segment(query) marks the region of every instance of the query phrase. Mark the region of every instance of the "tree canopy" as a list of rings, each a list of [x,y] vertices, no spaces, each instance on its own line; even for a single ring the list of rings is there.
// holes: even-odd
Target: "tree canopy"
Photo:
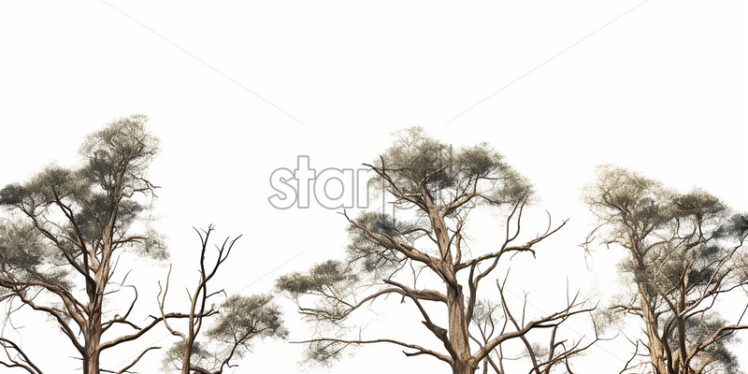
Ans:
[[[502,345],[515,341],[522,345],[529,372],[546,373],[558,365],[568,365],[568,360],[586,349],[592,343],[569,339],[563,343],[548,335],[552,349],[541,359],[529,332],[555,328],[570,318],[585,315],[593,309],[585,300],[573,296],[558,311],[530,320],[514,316],[522,306],[509,306],[503,294],[508,281],[493,274],[501,259],[509,260],[509,254],[535,254],[535,246],[562,228],[565,222],[554,226],[549,222],[545,231],[524,242],[519,241],[522,216],[532,197],[532,189],[528,181],[503,160],[502,156],[484,143],[454,151],[450,146],[428,136],[418,127],[400,133],[393,144],[373,164],[367,164],[376,174],[371,183],[384,186],[384,197],[390,204],[410,209],[410,213],[398,218],[382,212],[367,211],[354,218],[344,214],[349,223],[350,242],[344,260],[331,260],[312,267],[309,271],[289,274],[278,279],[276,286],[297,301],[301,314],[316,324],[320,335],[306,341],[310,358],[320,361],[336,358],[347,346],[389,342],[404,348],[407,356],[431,356],[449,365],[454,373],[474,373],[480,364],[504,374]],[[410,342],[404,338],[388,336],[367,339],[361,336],[344,336],[346,322],[352,320],[352,314],[389,295],[410,302],[421,317],[420,325],[441,345],[441,349],[434,349]],[[465,230],[470,211],[476,207],[492,208],[504,215],[505,237],[494,249],[480,254],[471,254],[469,237]],[[492,284],[501,307],[489,313],[481,302],[478,290],[481,284]],[[487,325],[502,326],[489,331]]]
[[[627,253],[619,268],[631,277],[635,286],[621,302],[612,306],[613,310],[638,317],[645,324],[646,340],[634,342],[638,346],[647,347],[649,363],[656,373],[678,373],[735,372],[737,368],[736,356],[727,349],[727,343],[735,338],[734,331],[748,328],[744,321],[745,312],[729,316],[722,316],[716,307],[718,299],[727,297],[748,284],[748,254],[744,245],[748,232],[748,216],[731,212],[719,199],[704,191],[696,190],[686,193],[680,193],[667,188],[660,183],[624,169],[612,167],[601,167],[598,174],[598,181],[587,189],[586,202],[599,221],[599,225],[590,235],[586,244],[600,243],[625,249]]]

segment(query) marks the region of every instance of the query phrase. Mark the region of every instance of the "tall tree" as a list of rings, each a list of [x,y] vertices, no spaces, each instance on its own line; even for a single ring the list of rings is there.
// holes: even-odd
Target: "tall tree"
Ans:
[[[405,348],[405,356],[427,355],[448,364],[454,374],[474,373],[481,362],[499,373],[505,372],[491,356],[506,343],[518,341],[531,352],[530,372],[541,373],[581,352],[589,346],[568,340],[563,344],[552,343],[554,349],[547,360],[536,356],[531,333],[551,330],[576,315],[583,315],[591,311],[584,300],[574,297],[569,298],[567,305],[555,312],[530,320],[519,307],[509,305],[504,295],[506,280],[494,283],[500,260],[516,254],[535,255],[535,246],[562,228],[565,222],[553,227],[549,219],[548,228],[542,233],[526,241],[519,242],[523,213],[532,195],[529,183],[507,164],[500,155],[484,144],[464,148],[453,153],[449,146],[425,135],[420,128],[412,128],[401,133],[399,138],[374,164],[365,164],[377,174],[372,183],[384,186],[384,200],[411,212],[402,219],[380,212],[367,211],[354,219],[343,213],[348,222],[351,240],[345,261],[328,261],[315,266],[309,272],[289,274],[278,279],[277,287],[292,296],[298,304],[300,313],[316,324],[322,335],[307,340],[310,358],[320,360],[335,358],[346,346],[387,343]],[[444,349],[432,349],[392,336],[366,339],[359,335],[348,337],[341,335],[345,324],[353,321],[352,315],[365,306],[389,295],[412,304],[421,316],[421,324]],[[505,237],[494,249],[470,256],[471,241],[465,230],[471,209],[478,204],[504,213]],[[480,306],[479,290],[483,284],[498,285],[502,313],[488,312]],[[483,298],[491,295],[483,291]]]
[[[610,167],[601,167],[598,174],[598,181],[588,188],[586,201],[600,224],[591,234],[586,244],[601,243],[626,250],[625,256],[619,267],[633,280],[629,295],[611,307],[615,311],[636,317],[642,322],[646,337],[632,342],[649,351],[646,363],[655,374],[695,374],[711,372],[734,372],[738,370],[735,356],[728,348],[737,330],[748,329],[745,319],[746,309],[720,314],[718,299],[725,299],[748,285],[748,254],[744,245],[748,232],[748,216],[733,213],[717,198],[703,191],[680,193],[668,189],[657,182],[625,169]]]
[[[241,357],[250,349],[251,342],[257,338],[274,337],[286,337],[279,308],[272,303],[272,297],[268,295],[255,295],[251,296],[231,295],[216,309],[211,299],[226,293],[223,289],[213,290],[210,284],[230,254],[236,242],[241,237],[227,238],[217,248],[211,262],[208,251],[211,235],[215,229],[211,225],[206,230],[196,230],[200,240],[200,264],[198,272],[198,280],[192,289],[187,289],[189,305],[187,331],[181,331],[175,328],[165,319],[165,326],[171,334],[181,339],[167,351],[164,361],[166,366],[181,370],[181,374],[223,374],[225,369],[237,367],[231,361]],[[159,285],[159,305],[162,317],[167,315],[164,310],[169,287],[169,276],[163,288]],[[218,313],[218,318],[211,328],[201,335],[204,322]]]
[[[143,213],[156,187],[147,179],[147,169],[158,148],[156,139],[145,130],[146,116],[135,115],[114,121],[103,129],[88,136],[81,149],[84,164],[76,170],[50,166],[23,184],[11,184],[0,190],[0,204],[8,214],[0,229],[0,289],[5,303],[20,303],[20,309],[10,305],[7,310],[13,311],[30,309],[50,317],[80,355],[83,374],[101,373],[100,356],[102,352],[139,338],[166,318],[185,317],[179,313],[150,318],[144,325],[131,320],[131,314],[138,299],[137,287],[125,283],[126,277],[114,279],[119,257],[126,252],[163,259],[167,252],[156,234],[143,223]],[[42,373],[20,346],[4,337],[2,341],[8,359],[3,364],[13,365],[34,374]],[[112,368],[106,372],[122,373],[136,364],[145,353],[158,347],[148,347],[124,368]],[[128,306],[115,313],[104,311],[118,305],[115,300],[129,300]],[[131,297],[119,292],[127,290],[132,292]]]

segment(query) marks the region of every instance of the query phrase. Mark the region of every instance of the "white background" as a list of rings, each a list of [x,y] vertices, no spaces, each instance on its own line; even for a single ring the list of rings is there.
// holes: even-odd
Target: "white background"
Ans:
[[[615,252],[600,252],[586,268],[579,245],[592,222],[580,199],[582,186],[591,181],[595,164],[610,163],[632,168],[682,191],[701,186],[737,210],[748,211],[746,4],[741,0],[557,1],[259,1],[245,2],[147,1],[88,1],[2,1],[0,12],[0,185],[25,180],[50,162],[74,167],[82,137],[120,116],[143,112],[150,117],[150,128],[162,141],[162,149],[149,174],[161,188],[154,212],[157,227],[168,237],[175,269],[174,283],[193,281],[196,244],[190,227],[216,223],[220,235],[245,234],[220,282],[228,291],[248,294],[270,291],[277,276],[329,258],[342,257],[346,241],[345,222],[335,211],[320,208],[276,210],[268,204],[270,172],[279,167],[294,168],[297,155],[309,155],[315,169],[357,167],[385,149],[394,130],[417,125],[454,146],[487,140],[536,185],[541,206],[558,218],[571,218],[569,225],[524,271],[535,275],[535,282],[516,286],[535,289],[564,283],[565,278],[594,297],[606,297],[616,282]],[[382,346],[364,348],[329,369],[298,366],[302,348],[282,342],[262,342],[235,372],[314,373],[449,372],[447,368],[426,358],[405,358],[398,349]],[[52,323],[29,315],[22,342],[50,373],[80,372]],[[617,373],[626,348],[612,343],[591,350],[579,365],[581,372]],[[140,261],[135,272],[142,280],[141,313],[155,312],[155,280],[164,278],[168,265]],[[289,303],[283,301],[293,340],[309,336]],[[396,313],[377,316],[383,334],[409,326]],[[105,354],[104,365],[111,369],[128,359],[136,346]],[[161,373],[159,353],[152,353],[136,368],[142,373]],[[142,342],[169,346],[161,330],[149,334]],[[736,348],[746,370],[748,344]]]

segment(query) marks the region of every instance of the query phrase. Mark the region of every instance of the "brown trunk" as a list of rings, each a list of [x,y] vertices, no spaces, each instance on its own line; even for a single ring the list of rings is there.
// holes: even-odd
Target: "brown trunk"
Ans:
[[[453,374],[473,374],[476,372],[476,368],[477,368],[476,364],[471,361],[464,362],[462,361],[455,361],[453,365]]]
[[[87,352],[87,357],[84,361],[84,374],[99,374],[99,352],[90,351],[92,352]]]
[[[192,317],[194,315],[194,311],[190,315],[189,329],[190,333],[188,335],[186,340],[184,340],[184,345],[182,353],[182,363],[181,374],[190,374],[191,364],[191,355],[195,341],[195,335],[191,332],[194,331],[194,323]]]
[[[442,270],[447,286],[448,330],[448,335],[453,357],[453,374],[474,374],[478,365],[473,359],[470,349],[468,331],[468,322],[466,316],[465,300],[462,287],[457,280],[452,255],[448,230],[443,218],[438,212],[431,210],[430,215],[431,223],[437,238],[442,260]]]
[[[646,332],[648,339],[648,343],[651,363],[653,370],[653,374],[665,374],[669,373],[663,354],[663,345],[658,333],[657,322],[654,313],[650,308],[648,295],[641,284],[639,290],[641,298],[641,304],[644,320],[646,327]]]
[[[185,344],[183,349],[182,356],[182,365],[181,374],[188,374],[190,373],[190,369],[191,353],[190,355],[191,348],[190,344]]]
[[[188,330],[189,331],[185,340],[182,355],[182,367],[181,374],[189,374],[191,367],[191,355],[196,338],[195,319],[195,310],[200,292],[200,288],[198,288],[192,301],[189,317]],[[202,297],[206,297],[204,293]]]
[[[465,312],[463,296],[461,289],[456,290],[452,287],[448,286],[447,296],[448,298],[449,337],[450,342],[459,359],[466,360],[470,358],[469,345],[468,337],[466,333],[467,324],[465,320]]]
[[[100,351],[98,347],[101,339],[101,324],[100,322],[101,316],[98,312],[94,314],[89,322],[88,331],[85,338],[85,356],[83,360],[83,374],[100,374]]]
[[[467,322],[465,316],[464,298],[461,287],[459,284],[457,290],[448,285],[447,295],[448,299],[449,339],[455,355],[453,366],[453,374],[474,374],[477,366],[472,359],[467,332]]]
[[[93,295],[91,302],[90,313],[84,337],[84,342],[85,356],[83,359],[83,374],[100,374],[100,356],[101,352],[99,348],[103,331],[102,330],[102,310],[104,287],[96,287],[96,291]],[[97,280],[100,278],[97,275]]]
[[[110,267],[109,266],[109,261],[111,254],[111,234],[103,236],[102,260],[95,274],[93,282],[87,282],[87,292],[89,300],[88,310],[89,316],[84,334],[84,340],[85,356],[83,359],[83,370],[84,374],[100,374],[101,370],[100,365],[100,356],[101,352],[99,347],[103,333],[102,318],[103,301],[107,286]]]
[[[637,281],[637,288],[641,299],[640,303],[647,336],[649,352],[653,374],[670,374],[664,355],[664,349],[662,341],[659,335],[658,322],[654,311],[650,306],[650,295],[643,283]],[[639,270],[643,272],[647,270],[644,264],[644,260],[641,254],[639,242],[637,235],[631,233],[630,240],[632,244],[631,252]]]

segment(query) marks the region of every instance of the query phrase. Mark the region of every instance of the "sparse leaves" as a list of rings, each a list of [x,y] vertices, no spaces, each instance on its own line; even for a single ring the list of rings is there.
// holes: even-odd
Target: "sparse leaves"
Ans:
[[[587,245],[597,241],[609,246],[616,245],[626,250],[628,254],[620,268],[632,276],[635,283],[631,290],[633,296],[631,303],[615,305],[614,310],[640,317],[646,328],[649,363],[657,372],[673,374],[701,372],[721,365],[731,371],[730,354],[725,348],[726,339],[733,331],[748,328],[741,319],[734,323],[719,319],[713,310],[716,298],[748,285],[745,257],[746,227],[743,214],[730,216],[728,208],[717,198],[703,191],[697,190],[687,193],[679,193],[665,188],[659,183],[624,169],[603,166],[599,171],[597,183],[588,188],[586,201],[599,220],[599,226],[593,231]]]
[[[230,297],[221,305],[218,319],[215,325],[206,332],[208,336],[219,341],[229,343],[241,342],[242,346],[248,348],[250,339],[254,338],[278,336],[285,337],[287,333],[282,324],[281,313],[277,306],[272,303],[272,297],[268,295],[242,296],[235,295]]]
[[[282,321],[282,315],[278,307],[273,303],[270,295],[243,296],[235,295],[229,297],[215,310],[213,303],[214,298],[225,294],[225,290],[213,290],[211,282],[227,259],[240,236],[233,238],[228,237],[219,245],[215,246],[215,253],[211,256],[208,250],[214,228],[211,224],[206,230],[195,230],[200,239],[199,282],[192,288],[187,288],[190,309],[184,314],[188,319],[186,331],[176,329],[166,321],[165,304],[170,285],[170,272],[164,285],[159,284],[159,308],[166,327],[169,332],[180,339],[167,353],[164,359],[164,366],[180,369],[182,374],[221,374],[226,369],[236,366],[232,361],[240,358],[249,351],[253,342],[258,339],[273,337],[284,338],[288,335]],[[213,325],[207,331],[203,331],[203,325]]]
[[[345,273],[346,269],[344,264],[337,261],[330,260],[313,266],[308,273],[294,273],[282,276],[277,280],[276,285],[281,290],[296,296],[306,293],[313,292],[322,292],[327,289],[334,288],[338,283],[355,280],[355,276],[351,275]]]
[[[141,114],[115,120],[99,132],[89,135],[80,151],[85,163],[75,170],[50,165],[26,182],[10,184],[0,190],[0,205],[7,213],[7,219],[0,228],[0,285],[4,301],[11,303],[16,301],[53,320],[81,357],[84,374],[100,373],[99,358],[102,351],[138,338],[162,321],[160,317],[141,325],[128,319],[137,299],[137,291],[124,311],[104,311],[104,304],[121,290],[134,287],[112,281],[117,269],[117,260],[122,252],[129,250],[142,255],[165,258],[166,250],[154,232],[144,229],[140,222],[156,187],[147,179],[146,171],[158,148],[156,139],[145,128],[146,117]],[[102,338],[113,325],[125,326],[130,332],[119,330],[122,335]],[[129,370],[147,352],[156,347],[149,347],[123,370]],[[12,313],[20,308],[7,308]]]
[[[378,186],[383,184],[386,191],[395,198],[394,204],[411,204],[422,207],[432,203],[445,209],[447,214],[457,214],[461,209],[473,207],[478,204],[483,203],[500,206],[511,205],[528,199],[532,194],[532,189],[528,181],[506,163],[501,155],[485,144],[462,148],[457,150],[426,135],[421,128],[410,128],[399,133],[399,139],[370,166],[378,175],[370,181]]]
[[[425,355],[447,363],[456,374],[473,374],[480,363],[498,369],[505,357],[496,354],[507,341],[522,340],[532,331],[560,325],[568,319],[591,310],[574,297],[567,306],[554,313],[532,321],[514,319],[505,303],[503,287],[495,297],[502,303],[478,302],[478,290],[482,280],[494,276],[500,260],[508,254],[527,253],[535,255],[534,246],[557,232],[565,224],[549,225],[545,232],[524,243],[519,242],[522,214],[532,195],[531,185],[503,160],[502,156],[484,144],[454,150],[448,145],[425,135],[421,128],[411,128],[400,133],[394,144],[369,166],[376,174],[371,183],[384,186],[386,202],[415,209],[397,218],[382,213],[365,212],[356,217],[343,213],[349,224],[350,240],[344,261],[328,261],[313,267],[307,272],[294,273],[280,277],[275,285],[295,299],[302,315],[315,324],[316,335],[307,341],[309,359],[324,362],[341,357],[341,352],[348,347],[382,343],[400,346],[407,357]],[[422,319],[413,323],[427,330],[439,349],[429,348],[392,336],[364,338],[362,330],[355,337],[346,337],[357,324],[352,314],[381,300],[396,300],[413,308]],[[506,236],[493,250],[471,257],[468,251],[471,242],[465,230],[469,210],[480,205],[503,208]],[[559,344],[551,338],[550,344],[555,350],[548,362],[532,360],[532,352],[542,352],[528,344],[528,367],[535,372],[564,364],[590,346],[579,341]]]

